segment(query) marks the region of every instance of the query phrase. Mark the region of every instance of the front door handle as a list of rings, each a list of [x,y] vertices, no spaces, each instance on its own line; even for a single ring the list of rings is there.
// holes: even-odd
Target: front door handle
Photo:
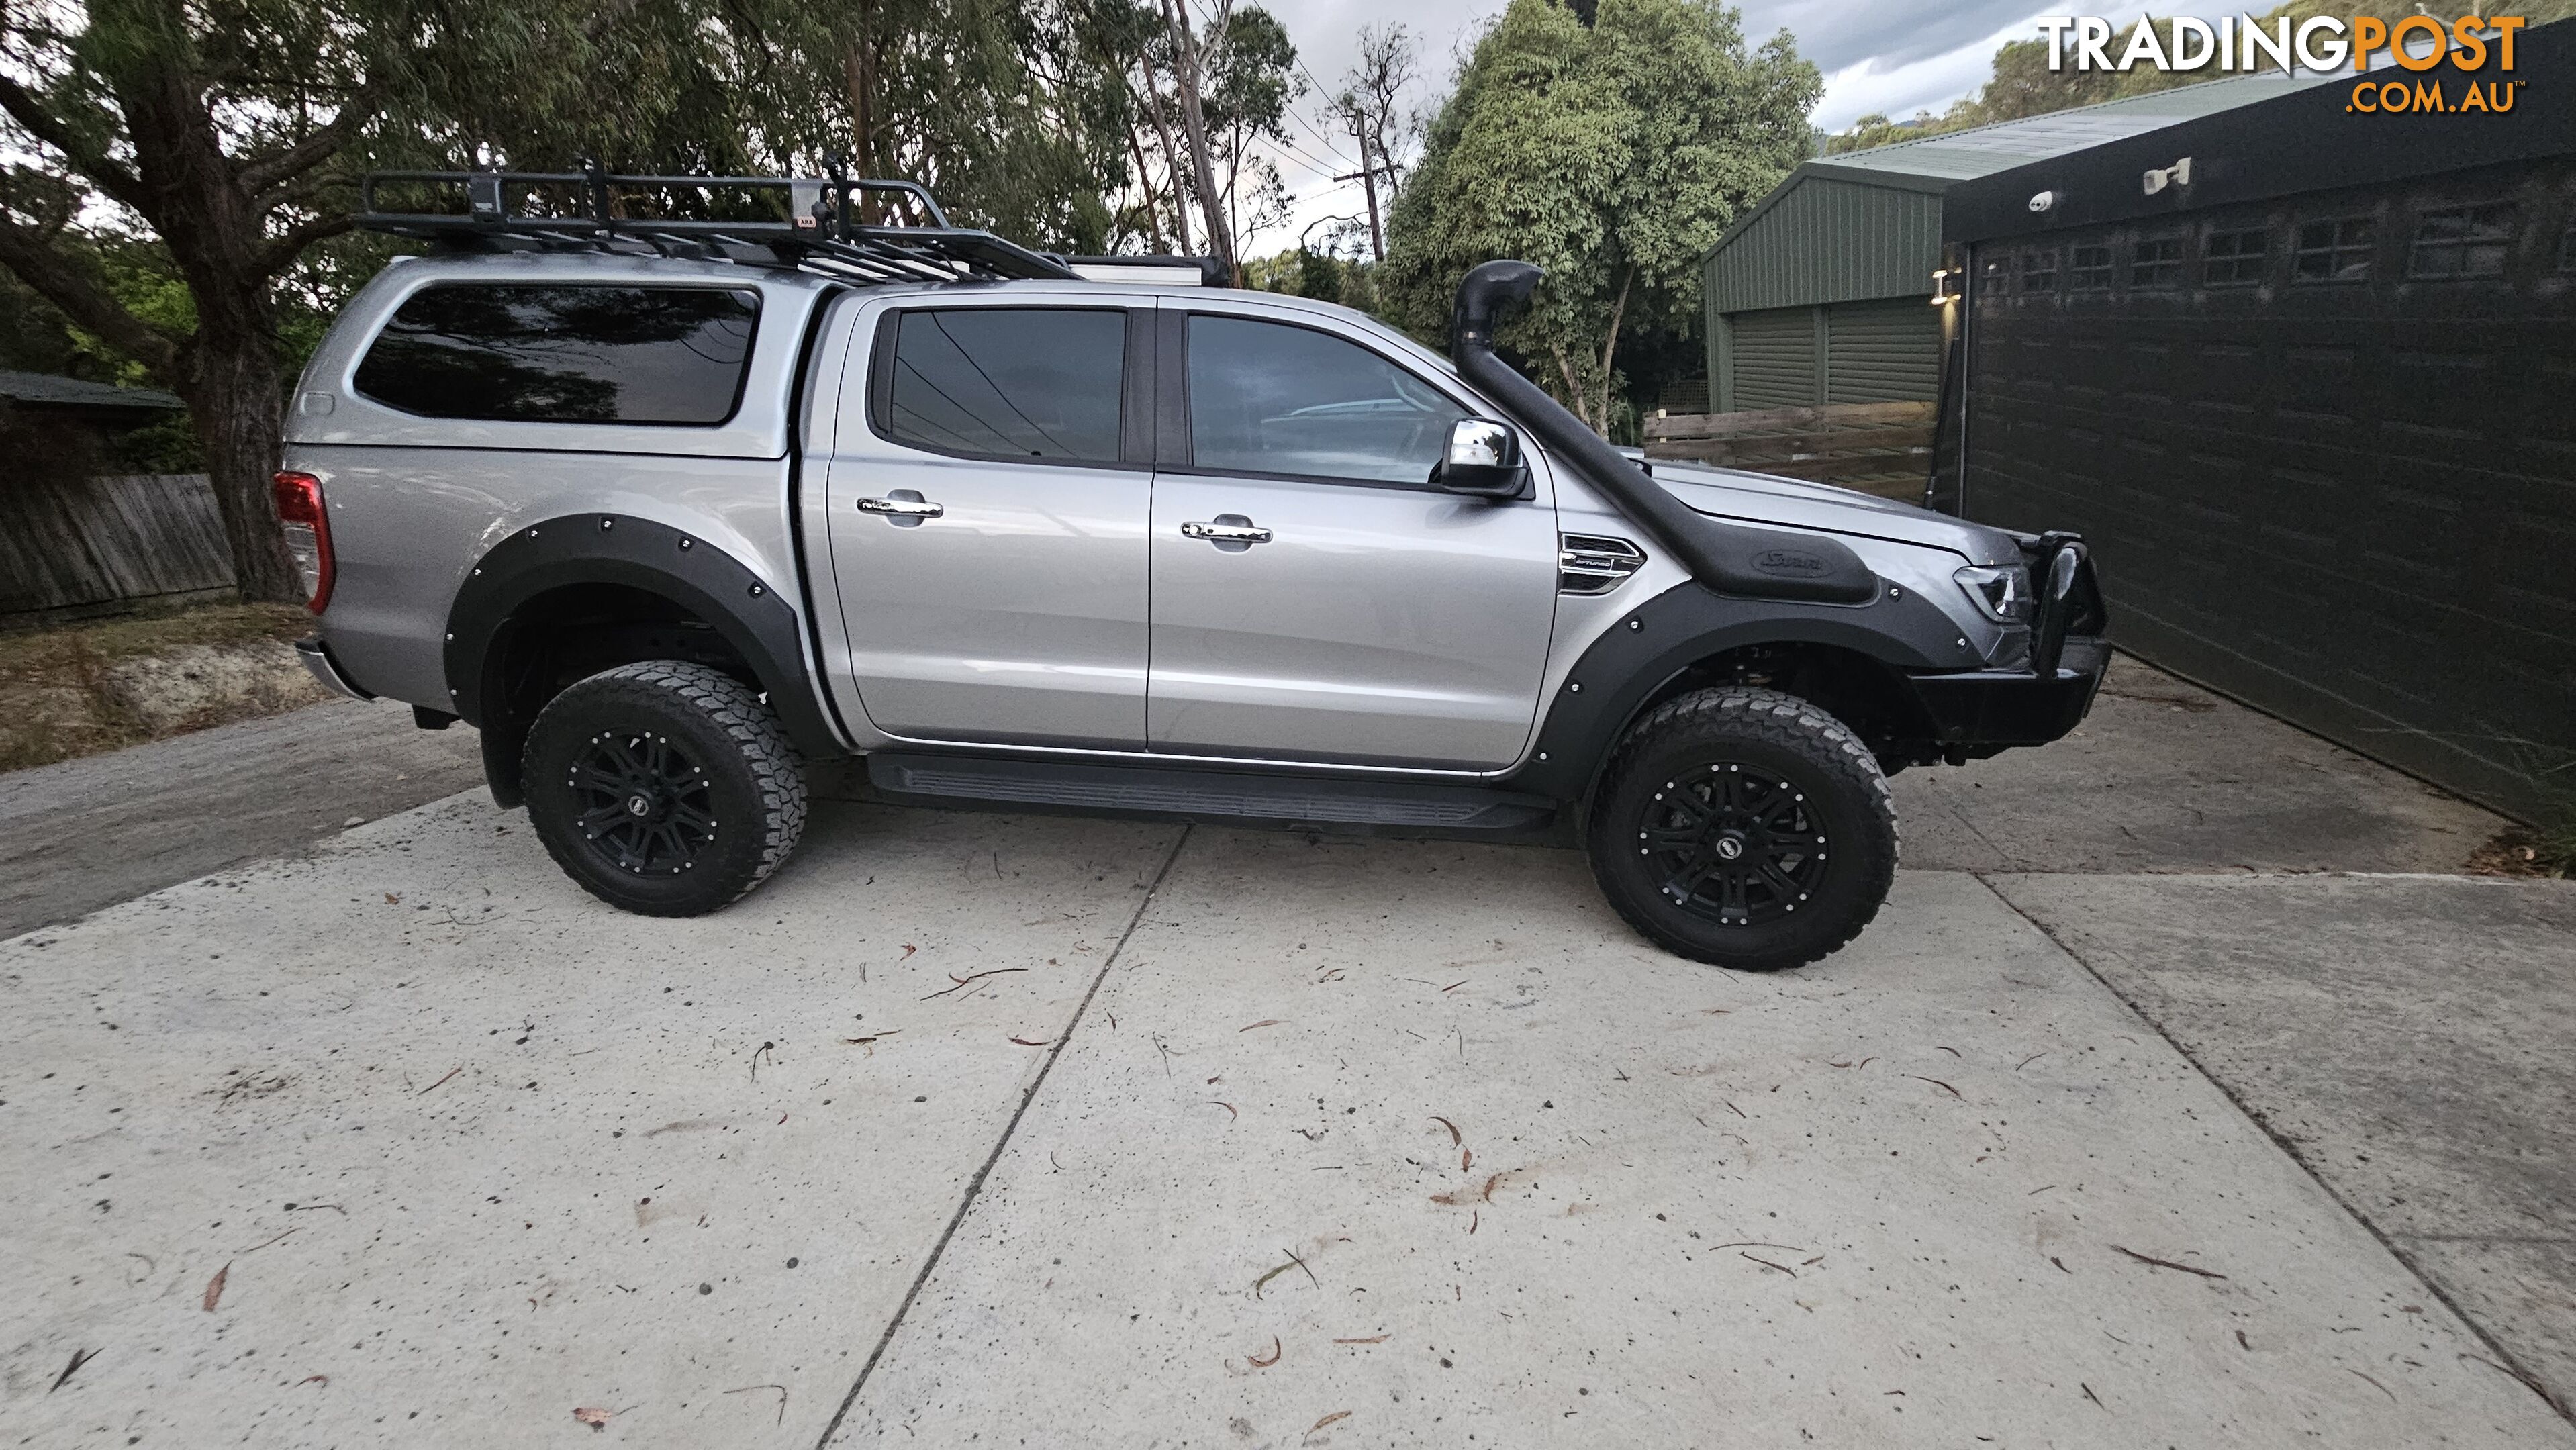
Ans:
[[[1239,552],[1253,544],[1270,542],[1274,536],[1270,529],[1255,525],[1248,517],[1237,514],[1220,514],[1212,521],[1186,521],[1179,526],[1184,537],[1209,541],[1230,552]]]
[[[887,497],[861,497],[856,500],[857,508],[863,511],[886,516],[889,522],[898,526],[912,527],[927,519],[942,517],[945,508],[939,503],[924,501],[917,491],[904,489],[894,491]]]

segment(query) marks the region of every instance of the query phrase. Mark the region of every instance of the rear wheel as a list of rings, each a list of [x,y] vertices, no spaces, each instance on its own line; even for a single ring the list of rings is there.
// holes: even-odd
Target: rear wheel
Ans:
[[[526,737],[522,776],[532,825],[558,864],[583,887],[612,905],[647,915],[688,916],[714,911],[746,895],[784,861],[800,837],[807,807],[804,778],[773,711],[746,685],[706,665],[676,661],[649,661],[614,668],[572,684],[543,708]]]
[[[1887,894],[1898,854],[1894,815],[1885,779],[1870,752],[1845,726],[1815,705],[1778,691],[1721,687],[1676,698],[1648,713],[1621,742],[1595,798],[1586,839],[1595,874],[1609,902],[1639,932],[1677,955],[1737,969],[1768,970],[1798,966],[1840,948],[1869,924]]]

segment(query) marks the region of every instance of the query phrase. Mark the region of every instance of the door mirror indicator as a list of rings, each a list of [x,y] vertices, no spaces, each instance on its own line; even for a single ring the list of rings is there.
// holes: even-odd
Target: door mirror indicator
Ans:
[[[1497,502],[1532,498],[1530,469],[1523,456],[1519,435],[1508,423],[1472,418],[1458,420],[1453,426],[1443,460],[1433,469],[1431,481],[1443,491]]]

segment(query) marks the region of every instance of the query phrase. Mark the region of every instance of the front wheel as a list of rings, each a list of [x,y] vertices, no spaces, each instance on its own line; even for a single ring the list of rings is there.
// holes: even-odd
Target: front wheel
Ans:
[[[783,863],[802,833],[807,801],[804,777],[774,713],[749,686],[703,664],[664,660],[622,665],[574,683],[552,699],[533,722],[525,746],[522,778],[532,825],[556,862],[585,890],[624,910],[655,916],[695,916],[721,908],[748,893]]]
[[[1898,850],[1893,808],[1885,779],[1869,750],[1833,716],[1807,701],[1777,691],[1731,686],[1676,697],[1651,711],[1624,737],[1608,768],[1589,817],[1587,843],[1596,878],[1612,906],[1642,935],[1680,956],[1736,969],[1770,970],[1801,966],[1848,943],[1872,920],[1890,888]]]

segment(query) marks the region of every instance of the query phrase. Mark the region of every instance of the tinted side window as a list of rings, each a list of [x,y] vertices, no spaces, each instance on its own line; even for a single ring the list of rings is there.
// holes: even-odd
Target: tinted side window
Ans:
[[[1121,397],[1127,321],[1120,311],[1028,308],[966,308],[905,311],[898,321],[881,425],[888,438],[928,450],[982,457],[1116,463],[1121,459]]]
[[[1453,423],[1468,415],[1441,393],[1364,347],[1307,327],[1200,314],[1189,319],[1187,368],[1193,465],[1198,468],[1423,485],[1443,453]]]
[[[354,378],[359,393],[401,411],[433,417],[510,421],[709,425],[725,422],[736,409],[755,337],[760,299],[756,291],[603,286],[437,285],[416,293],[403,304],[361,361]]]

